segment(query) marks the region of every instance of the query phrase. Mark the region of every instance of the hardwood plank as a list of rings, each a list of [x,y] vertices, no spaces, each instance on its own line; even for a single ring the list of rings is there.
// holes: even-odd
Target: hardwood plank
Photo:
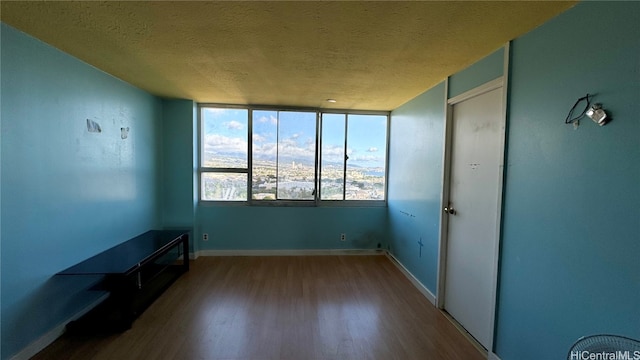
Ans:
[[[319,359],[408,359],[469,360],[486,358],[454,326],[442,313],[429,303],[385,256],[285,256],[281,257],[202,257],[192,262],[190,271],[182,276],[135,321],[131,330],[115,335],[74,337],[66,334],[37,355],[33,359],[208,359]]]

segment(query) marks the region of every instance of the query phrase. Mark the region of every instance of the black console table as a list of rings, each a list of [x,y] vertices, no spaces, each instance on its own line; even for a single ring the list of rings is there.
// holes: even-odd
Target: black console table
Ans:
[[[75,265],[57,274],[63,276],[104,275],[103,279],[94,289],[110,291],[109,298],[81,318],[68,324],[67,328],[69,332],[104,331],[123,331],[130,328],[136,317],[141,313],[169,286],[183,273],[189,270],[189,232],[185,230],[152,230],[124,242]],[[182,255],[182,263],[178,262]]]

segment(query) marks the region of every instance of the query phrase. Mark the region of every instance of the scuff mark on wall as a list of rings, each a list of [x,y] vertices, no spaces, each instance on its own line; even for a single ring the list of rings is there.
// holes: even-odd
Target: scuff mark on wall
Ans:
[[[101,126],[96,122],[90,119],[86,119],[87,128],[88,132],[101,133],[102,131]]]
[[[412,218],[415,218],[415,215],[409,213],[401,210],[399,212],[404,215]]]

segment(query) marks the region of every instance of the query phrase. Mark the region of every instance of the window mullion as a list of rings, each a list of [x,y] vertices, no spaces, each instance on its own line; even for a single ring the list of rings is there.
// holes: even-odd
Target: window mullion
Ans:
[[[253,111],[249,107],[248,112],[248,125],[247,129],[248,133],[247,140],[247,157],[248,168],[247,179],[247,201],[251,201],[253,198],[253,160]]]
[[[346,200],[346,188],[347,168],[348,153],[347,155],[348,148],[348,144],[347,142],[348,136],[347,132],[348,130],[348,116],[349,115],[345,114],[345,118],[344,143],[344,149],[343,170],[343,195],[342,200]]]
[[[315,175],[314,179],[315,193],[314,200],[316,204],[319,204],[321,193],[321,184],[320,184],[322,177],[321,171],[322,157],[321,145],[322,141],[321,133],[322,129],[322,113],[318,111],[316,113],[316,133],[315,156]]]
[[[221,173],[248,173],[250,169],[246,168],[217,168],[207,167],[204,167],[200,168],[201,173],[202,172]]]
[[[280,151],[280,111],[276,111],[276,122],[276,160],[275,164],[276,168],[276,176],[275,197],[276,201],[279,200],[279,190],[280,176],[279,178],[280,170],[280,157],[279,159]]]

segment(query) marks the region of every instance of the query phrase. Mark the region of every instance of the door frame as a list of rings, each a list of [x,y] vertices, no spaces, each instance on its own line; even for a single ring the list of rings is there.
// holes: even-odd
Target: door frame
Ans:
[[[448,238],[448,218],[441,209],[449,205],[450,195],[451,167],[453,133],[452,129],[453,115],[453,105],[502,87],[502,97],[500,145],[502,155],[499,160],[498,204],[496,222],[497,241],[494,249],[495,259],[492,269],[491,302],[490,329],[490,346],[487,350],[490,356],[493,352],[495,343],[495,326],[500,253],[502,234],[502,217],[505,165],[506,156],[505,151],[507,124],[509,64],[510,52],[510,43],[508,42],[504,45],[503,75],[468,91],[452,98],[448,97],[449,78],[445,82],[445,134],[443,154],[443,164],[442,187],[440,209],[440,221],[436,299],[436,305],[439,309],[444,310],[445,300],[446,271]]]

